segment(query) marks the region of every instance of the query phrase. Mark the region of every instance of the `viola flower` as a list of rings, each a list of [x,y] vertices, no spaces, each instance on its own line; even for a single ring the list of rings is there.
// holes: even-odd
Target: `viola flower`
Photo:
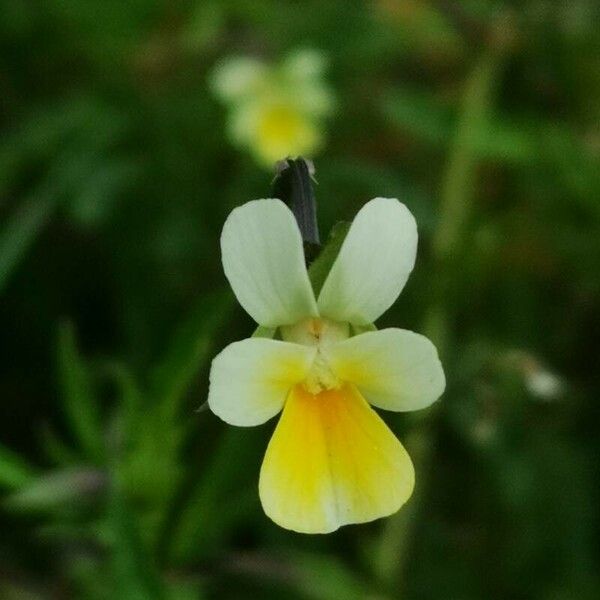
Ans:
[[[220,238],[224,271],[239,302],[270,337],[255,337],[230,344],[212,362],[208,402],[212,411],[230,425],[257,426],[282,412],[262,464],[258,492],[266,515],[282,527],[304,533],[328,533],[346,524],[366,522],[395,513],[410,497],[414,487],[414,469],[407,452],[371,406],[392,411],[413,411],[432,404],[445,389],[445,377],[434,345],[422,335],[398,328],[374,330],[373,322],[396,301],[414,265],[417,245],[416,222],[407,208],[395,199],[377,198],[367,203],[357,214],[317,298],[314,294],[305,265],[301,235],[291,210],[278,199],[255,200],[231,211]]]
[[[235,145],[249,149],[259,163],[270,168],[280,157],[295,155],[314,155],[324,142],[322,119],[331,112],[333,105],[332,95],[322,79],[326,61],[321,53],[304,48],[289,55],[279,64],[271,65],[258,59],[247,57],[230,58],[216,68],[212,78],[212,86],[215,92],[229,107],[228,129],[231,140]]]

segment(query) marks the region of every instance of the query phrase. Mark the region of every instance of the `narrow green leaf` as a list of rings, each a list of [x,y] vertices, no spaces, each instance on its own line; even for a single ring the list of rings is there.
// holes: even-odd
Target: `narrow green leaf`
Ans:
[[[178,580],[172,581],[168,581],[166,584],[166,600],[203,600],[206,596],[203,590],[204,587],[201,581],[197,581],[198,577],[186,579],[181,576]]]
[[[0,445],[0,486],[10,488],[18,488],[26,484],[31,481],[35,474],[34,469],[27,464],[19,455]]]
[[[103,454],[103,434],[98,406],[93,392],[89,370],[79,353],[76,342],[75,331],[73,325],[67,321],[59,325],[58,344],[58,374],[65,411],[72,431],[80,445],[91,459],[95,461],[100,461]]]
[[[12,275],[48,221],[55,207],[55,203],[52,197],[46,194],[41,194],[22,203],[7,220],[0,231],[0,294],[4,289]]]
[[[374,594],[369,585],[359,577],[356,571],[333,556],[321,556],[317,554],[302,553],[293,556],[293,567],[296,573],[296,589],[306,597],[312,600],[362,600],[369,597],[375,600],[384,600],[384,596]]]
[[[189,390],[193,382],[207,365],[214,339],[233,306],[233,296],[228,292],[222,291],[204,295],[198,302],[191,314],[178,328],[158,365],[153,371],[142,408],[128,414],[122,436],[128,448],[119,467],[125,485],[137,496],[144,498],[148,505],[142,533],[147,544],[154,546],[160,542],[170,502],[180,482],[183,469],[180,456],[181,449],[193,421],[193,406],[188,407],[187,418],[182,418],[181,413]],[[204,393],[196,402],[196,407],[205,397]]]
[[[448,143],[451,136],[454,114],[451,106],[441,101],[432,92],[402,87],[395,90],[383,98],[381,105],[382,112],[394,125],[422,140],[436,145]]]
[[[135,432],[136,426],[144,409],[144,395],[134,375],[126,365],[117,361],[103,361],[97,365],[98,372],[102,373],[110,382],[115,388],[116,395],[118,399],[118,404],[119,434],[129,437]]]
[[[155,397],[159,403],[167,407],[168,412],[176,412],[192,381],[208,358],[209,349],[214,336],[223,323],[233,306],[233,296],[228,292],[217,292],[203,296],[197,304],[189,317],[180,325],[159,364],[154,371],[153,388]]]
[[[457,118],[460,118],[460,111],[454,106],[442,101],[429,91],[406,88],[398,88],[382,100],[381,111],[391,122],[404,131],[429,144],[448,147],[452,146]],[[491,113],[487,122],[479,124],[472,132],[471,143],[474,154],[479,158],[517,164],[531,163],[540,160],[538,137],[529,119],[509,120],[504,115]],[[546,130],[551,124],[544,124]]]
[[[32,512],[47,511],[62,507],[70,503],[80,504],[84,500],[94,498],[104,489],[106,482],[105,474],[101,471],[90,469],[70,469],[61,471],[50,472],[33,479],[16,492],[8,496],[3,503],[4,507],[12,510]]]
[[[232,572],[259,578],[264,582],[283,583],[290,594],[308,600],[380,600],[388,600],[388,596],[383,595],[374,590],[372,585],[361,577],[357,570],[334,555],[297,550],[280,552],[276,555],[247,555],[243,557],[231,557],[230,567]],[[260,569],[248,569],[248,563],[261,565]]]
[[[61,467],[71,466],[80,464],[82,458],[77,453],[76,449],[71,447],[47,424],[41,429],[41,442],[45,452],[46,457],[54,464]]]
[[[131,600],[161,600],[165,598],[164,589],[159,575],[140,534],[137,514],[130,508],[119,483],[115,481],[111,489],[108,510],[108,532],[112,542],[112,550],[110,554],[112,576],[114,589],[119,591],[119,596]]]
[[[47,600],[48,595],[40,591],[32,590],[30,582],[18,581],[10,581],[5,575],[2,581],[0,581],[0,597],[4,600]]]
[[[238,492],[231,497],[232,481],[237,483],[233,486],[242,491],[254,475],[250,467],[251,461],[255,459],[254,444],[256,433],[248,429],[226,428],[212,451],[207,464],[199,475],[198,480],[185,506],[178,515],[170,539],[169,556],[177,563],[183,563],[191,559],[209,554],[221,545],[221,539],[236,521],[256,506],[257,500],[255,484],[251,486],[251,492],[249,498]]]

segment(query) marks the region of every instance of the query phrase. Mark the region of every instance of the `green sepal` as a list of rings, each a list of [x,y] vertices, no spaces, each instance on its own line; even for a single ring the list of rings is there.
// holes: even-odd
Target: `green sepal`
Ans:
[[[368,332],[377,331],[377,327],[372,323],[364,325],[358,325],[352,324],[350,325],[352,334],[354,336],[364,333]]]
[[[309,267],[308,272],[315,296],[318,297],[322,287],[338,255],[344,240],[349,230],[351,223],[342,221],[335,224],[331,230],[327,241],[322,251],[315,261]]]
[[[272,339],[276,336],[277,328],[273,328],[259,325],[252,334],[251,338],[263,338]]]

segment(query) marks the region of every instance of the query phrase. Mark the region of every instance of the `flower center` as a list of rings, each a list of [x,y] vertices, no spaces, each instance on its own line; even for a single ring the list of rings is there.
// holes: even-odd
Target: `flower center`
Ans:
[[[302,385],[310,394],[318,394],[324,390],[339,389],[343,384],[333,372],[328,364],[324,350],[329,345],[349,338],[349,324],[341,323],[322,318],[310,318],[291,326],[281,327],[281,333],[284,340],[304,345],[317,346],[317,352],[308,376]]]
[[[314,148],[319,143],[319,135],[311,121],[296,107],[291,102],[284,104],[276,104],[263,108],[259,114],[256,135],[259,150],[264,158],[272,161],[279,160],[283,156],[303,153],[308,149]]]
[[[333,372],[330,367],[320,348],[319,348],[309,373],[306,379],[302,384],[306,391],[315,395],[320,393],[325,390],[338,389],[341,387],[342,383]]]
[[[281,327],[281,334],[283,340],[303,345],[312,346],[324,347],[328,345],[348,338],[350,332],[348,323],[343,323],[337,322],[324,318],[309,318],[292,325]]]
[[[294,140],[298,135],[299,130],[302,128],[302,119],[300,114],[291,108],[286,106],[274,106],[263,112],[259,128],[259,134],[264,140],[273,141],[280,144],[290,140]]]

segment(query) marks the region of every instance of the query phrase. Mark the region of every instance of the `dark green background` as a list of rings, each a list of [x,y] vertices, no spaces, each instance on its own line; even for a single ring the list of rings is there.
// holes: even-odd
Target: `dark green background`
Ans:
[[[2,356],[0,386],[0,599],[163,599],[228,598],[469,600],[486,599],[582,600],[600,598],[598,519],[600,316],[600,8],[596,0],[451,1],[397,0],[347,1],[0,0],[0,330]],[[269,194],[272,175],[227,142],[225,109],[211,94],[206,80],[219,58],[245,53],[274,60],[299,47],[318,48],[330,58],[327,79],[337,98],[336,112],[326,125],[328,144],[316,159],[321,236],[375,195],[399,197],[415,213],[421,233],[417,266],[401,298],[380,322],[428,333],[439,345],[449,384],[440,403],[420,414],[382,415],[411,451],[417,467],[417,490],[409,505],[395,517],[322,536],[302,536],[277,528],[261,512],[256,489],[260,460],[274,423],[252,429],[228,428],[208,411],[195,412],[205,400],[210,358],[229,342],[249,336],[254,325],[233,300],[221,270],[218,243],[223,220],[234,206]],[[561,393],[546,400],[527,391],[528,376],[548,369],[562,381]]]

